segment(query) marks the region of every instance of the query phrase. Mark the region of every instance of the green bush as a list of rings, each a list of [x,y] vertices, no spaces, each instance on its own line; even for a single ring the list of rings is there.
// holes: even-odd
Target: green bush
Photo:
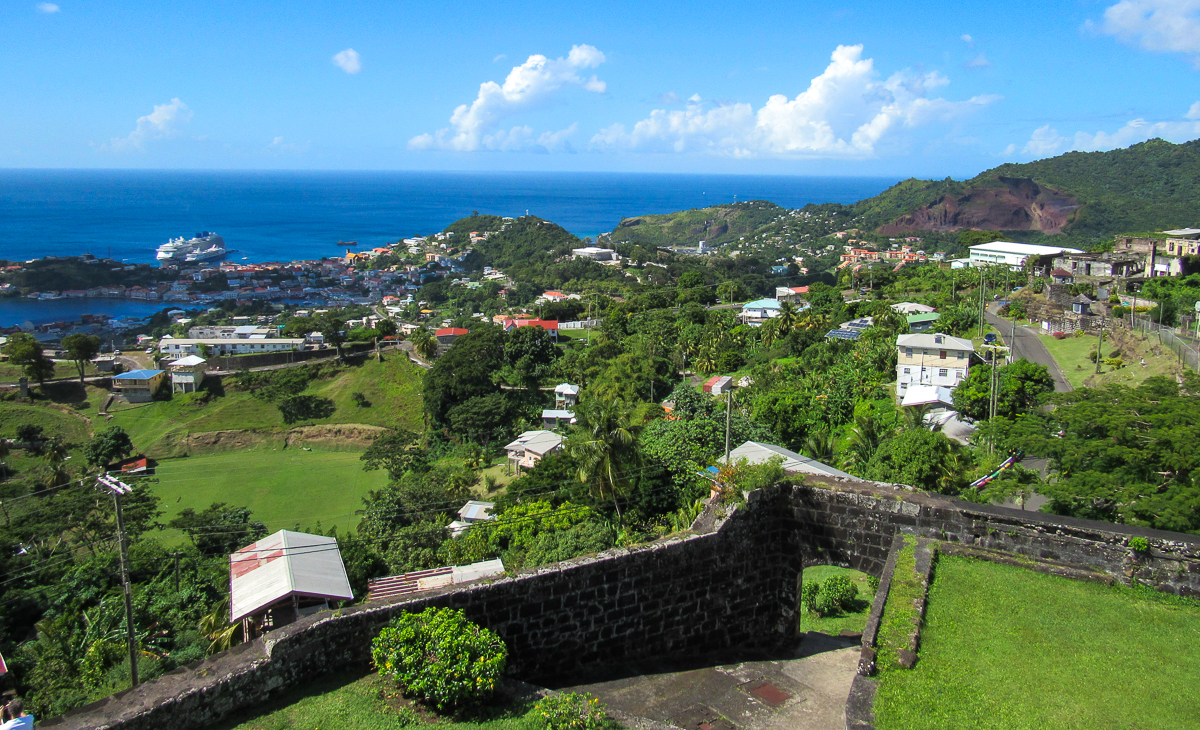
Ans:
[[[878,592],[880,583],[880,578],[876,576],[870,575],[867,578],[869,587],[871,588],[872,596]]]
[[[810,611],[815,611],[815,604],[820,588],[820,583],[815,581],[810,581],[802,583],[801,594],[801,604],[803,609]]]
[[[606,707],[590,694],[562,693],[543,698],[535,707],[538,717],[539,726],[547,730],[599,730],[610,725],[606,715]]]
[[[1128,545],[1132,551],[1144,553],[1148,552],[1150,547],[1147,539],[1143,537],[1137,536],[1129,539]]]
[[[823,616],[830,615],[849,608],[858,595],[858,586],[845,576],[832,576],[821,584],[815,603],[817,613]]]
[[[491,697],[507,662],[507,647],[496,634],[467,620],[461,610],[429,608],[420,613],[407,613],[393,620],[372,643],[372,660],[381,673],[394,679],[410,694],[420,698],[442,710],[478,703]]]

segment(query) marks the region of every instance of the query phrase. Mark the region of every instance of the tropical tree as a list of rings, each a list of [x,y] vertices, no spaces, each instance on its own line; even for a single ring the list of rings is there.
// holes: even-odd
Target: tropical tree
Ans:
[[[62,340],[62,346],[68,358],[75,363],[81,383],[84,382],[85,365],[99,354],[102,342],[98,336],[76,333],[65,336]]]
[[[848,469],[862,472],[871,460],[880,446],[895,430],[895,419],[874,415],[856,415],[854,421],[855,425],[852,429],[847,447],[843,454],[843,465]]]
[[[577,423],[566,441],[566,452],[579,463],[578,475],[598,499],[611,498],[619,521],[621,514],[618,496],[628,489],[633,474],[644,461],[636,439],[644,427],[644,423],[632,419],[622,403],[595,399],[581,403],[576,412]]]
[[[791,331],[796,328],[800,320],[800,312],[792,302],[782,302],[779,312],[774,319],[776,319],[781,332],[786,333]]]
[[[114,426],[95,436],[83,449],[83,454],[88,465],[101,468],[108,464],[133,452],[134,447],[128,434],[119,426]]]
[[[832,464],[836,462],[837,454],[837,437],[829,430],[810,432],[805,440],[802,450],[803,454],[823,463]]]
[[[46,379],[53,376],[55,367],[53,361],[45,357],[41,344],[33,336],[26,333],[15,333],[9,337],[5,349],[6,354],[8,354],[10,363],[22,368],[23,373],[28,377],[37,380],[40,385],[44,385]]]
[[[437,339],[425,328],[419,328],[412,333],[411,339],[414,349],[418,355],[427,360],[433,359],[437,351],[438,343]]]

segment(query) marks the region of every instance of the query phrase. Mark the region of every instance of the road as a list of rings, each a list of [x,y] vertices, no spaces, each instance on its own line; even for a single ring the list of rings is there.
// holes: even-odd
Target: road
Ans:
[[[987,321],[1000,332],[1000,336],[1012,349],[1012,354],[1015,359],[1024,358],[1032,362],[1046,366],[1054,381],[1056,392],[1071,392],[1073,388],[1033,328],[1022,326],[1017,327],[1013,331],[1012,322],[1004,319],[995,314],[996,305],[989,305],[986,313]],[[1009,344],[1010,334],[1013,341]]]

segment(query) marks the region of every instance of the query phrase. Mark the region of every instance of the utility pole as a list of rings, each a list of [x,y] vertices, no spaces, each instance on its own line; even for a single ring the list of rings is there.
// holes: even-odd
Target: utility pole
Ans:
[[[127,627],[128,647],[130,661],[131,684],[134,688],[139,684],[137,658],[138,653],[134,622],[130,580],[129,582],[127,548],[122,506],[122,497],[132,492],[132,488],[118,479],[106,473],[98,478],[97,486],[107,489],[112,494],[115,506],[119,544],[120,568],[124,594]]]
[[[732,400],[733,386],[731,382],[730,389],[727,393],[727,413],[725,435],[725,464],[729,465],[730,451],[731,416],[732,408]]]
[[[981,273],[980,286],[980,304],[979,327],[979,336],[983,336],[985,325],[985,313],[986,309],[985,296],[985,269],[982,265],[980,268]]]
[[[1096,356],[1096,362],[1095,373],[1099,375],[1101,368],[1102,352],[1103,348],[1104,334],[1104,330],[1101,326]]]

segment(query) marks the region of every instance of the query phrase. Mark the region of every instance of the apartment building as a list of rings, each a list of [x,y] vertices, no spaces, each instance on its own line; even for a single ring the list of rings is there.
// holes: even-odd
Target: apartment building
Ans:
[[[898,359],[897,364],[897,401],[901,401],[911,385],[928,385],[954,387],[967,377],[971,357],[974,352],[974,344],[969,340],[938,333],[900,334],[896,342]]]

